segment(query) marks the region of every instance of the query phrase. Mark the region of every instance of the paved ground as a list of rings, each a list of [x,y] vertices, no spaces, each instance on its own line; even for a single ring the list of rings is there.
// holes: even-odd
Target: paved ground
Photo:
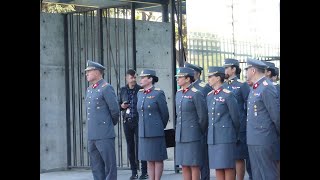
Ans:
[[[42,173],[40,175],[40,180],[93,180],[92,174],[90,169],[82,169],[76,168],[71,170],[63,171],[52,172]],[[182,173],[175,173],[173,163],[173,161],[165,161],[164,166],[164,171],[161,179],[164,180],[182,180]],[[119,169],[118,172],[118,180],[128,180],[131,175],[131,171],[129,170],[125,170]],[[210,180],[215,180],[215,171],[211,170],[210,176]],[[248,175],[246,174],[244,180],[248,180]]]

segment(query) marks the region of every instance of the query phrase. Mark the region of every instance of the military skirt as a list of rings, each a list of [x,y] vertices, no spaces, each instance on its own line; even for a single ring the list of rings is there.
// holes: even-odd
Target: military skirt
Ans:
[[[175,154],[176,160],[176,165],[191,166],[198,166],[202,164],[203,162],[203,148],[202,150],[203,145],[199,139],[198,141],[188,142],[176,142]]]
[[[138,158],[139,160],[150,161],[161,161],[167,159],[167,152],[165,138],[166,137],[162,136],[160,137],[139,137],[138,144]]]
[[[235,159],[234,157],[235,143],[230,143],[226,144],[214,144],[216,145],[209,144],[208,147],[209,165],[210,169],[218,169],[235,168]]]
[[[235,147],[234,156],[236,160],[244,159],[248,159],[249,157],[248,149],[246,141],[246,132],[241,132],[240,134],[239,132],[240,142],[237,143]]]

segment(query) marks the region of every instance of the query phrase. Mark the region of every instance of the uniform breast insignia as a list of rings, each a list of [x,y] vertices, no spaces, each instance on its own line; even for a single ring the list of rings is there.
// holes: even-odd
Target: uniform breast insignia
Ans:
[[[239,89],[240,87],[235,86],[231,86],[233,90],[234,89]]]
[[[98,89],[97,91],[100,92],[102,90]]]
[[[193,92],[197,92],[198,90],[196,88],[192,87],[191,89]]]
[[[216,101],[220,102],[224,102],[226,100],[222,97],[218,97],[220,98],[215,98]]]
[[[108,85],[108,83],[104,83],[101,87],[103,87],[107,85]]]
[[[183,97],[188,99],[192,99],[192,96],[183,96]]]
[[[266,86],[268,85],[267,81],[263,81],[263,85]]]
[[[162,90],[160,88],[156,88],[153,90],[158,90],[156,91]]]
[[[260,96],[260,93],[254,93],[254,96]]]
[[[152,99],[156,96],[148,96],[145,98]]]
[[[206,85],[206,83],[202,82],[198,84],[200,85],[198,86],[205,87]]]
[[[223,92],[228,93],[232,92],[231,91],[226,89],[223,89]]]
[[[214,92],[214,90],[210,91],[207,95],[208,96]]]
[[[138,90],[141,92],[142,92],[145,90],[143,89]]]

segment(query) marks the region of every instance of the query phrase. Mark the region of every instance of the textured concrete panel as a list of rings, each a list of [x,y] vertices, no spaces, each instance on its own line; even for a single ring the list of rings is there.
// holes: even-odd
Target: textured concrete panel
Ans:
[[[40,21],[40,171],[43,171],[53,169],[62,169],[67,167],[67,154],[66,120],[65,89],[65,82],[64,59],[65,61],[64,52],[64,34],[63,19],[62,15],[52,14],[48,14],[42,13]]]

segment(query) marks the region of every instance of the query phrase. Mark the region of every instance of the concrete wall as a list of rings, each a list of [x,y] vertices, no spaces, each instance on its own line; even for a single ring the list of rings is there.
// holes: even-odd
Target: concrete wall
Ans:
[[[63,20],[61,15],[53,14],[42,14],[41,25],[41,46],[46,43],[48,44],[45,50],[41,49],[41,97],[48,96],[56,101],[49,101],[41,99],[41,169],[65,168],[67,164],[66,134],[65,87],[64,61]],[[137,73],[141,73],[141,70],[147,68],[156,70],[159,80],[155,86],[164,90],[167,100],[170,113],[170,119],[167,128],[173,128],[173,97],[171,83],[172,76],[171,71],[172,67],[171,58],[172,51],[171,44],[171,23],[136,21],[136,45]],[[81,100],[81,96],[84,99],[87,83],[83,71],[87,59],[92,59],[97,61],[97,44],[98,40],[97,33],[85,41],[83,32],[81,29],[79,37],[81,48],[89,48],[80,51],[74,50],[74,57],[80,57],[80,59],[75,59],[74,63],[69,70],[74,70],[74,74],[70,74],[70,78],[80,79],[80,81],[75,80],[74,89],[69,91],[76,92],[75,97],[75,107],[71,109],[71,123],[75,123],[75,129],[71,129],[71,139],[75,134],[77,143],[76,146],[72,147],[72,154],[74,148],[77,150],[75,156],[72,155],[72,164],[75,159],[78,163],[81,156],[83,156],[84,161],[80,166],[85,166],[89,164],[87,150],[87,134],[85,102]],[[113,19],[109,20],[111,27],[114,27],[116,22],[118,29],[110,28],[109,39],[107,36],[107,31],[105,21],[103,27],[104,64],[107,68],[105,79],[109,79],[116,92],[125,84],[125,72],[127,68],[132,68],[132,36],[131,21],[120,19],[116,21]],[[118,166],[128,166],[126,142],[122,125],[122,121],[115,126],[116,134],[116,151]],[[124,36],[120,36],[118,46],[116,43],[116,33],[127,34],[128,42],[128,50],[124,49],[125,43]],[[73,24],[76,28],[77,23],[81,23],[80,28],[83,28],[84,20],[81,16],[78,22],[76,15]],[[47,122],[55,122],[56,126],[50,128],[51,134],[47,133],[49,128],[43,125]],[[169,160],[173,160],[173,148],[167,148]],[[110,44],[113,56],[107,54],[108,44]],[[83,132],[82,143],[79,142],[79,131]],[[47,146],[57,148],[46,152],[45,149]],[[75,27],[73,32],[74,36],[78,33]],[[52,72],[45,76],[43,71]],[[95,43],[95,50],[92,49],[92,43]],[[79,114],[79,108],[82,108],[82,114]],[[118,55],[116,49],[116,44],[119,49]],[[97,18],[95,18],[95,25],[97,25]],[[78,40],[74,37],[74,44]],[[72,111],[76,112],[72,118]],[[85,43],[89,43],[89,46],[84,46]],[[88,53],[86,58],[84,51]],[[130,61],[125,63],[126,58]],[[46,19],[44,24],[42,19]],[[95,33],[99,28],[95,28]]]
[[[63,16],[55,14],[41,14],[40,23],[40,171],[59,169],[67,167],[67,153],[66,118],[65,95],[65,75],[64,62],[65,58],[64,45],[64,37]]]

